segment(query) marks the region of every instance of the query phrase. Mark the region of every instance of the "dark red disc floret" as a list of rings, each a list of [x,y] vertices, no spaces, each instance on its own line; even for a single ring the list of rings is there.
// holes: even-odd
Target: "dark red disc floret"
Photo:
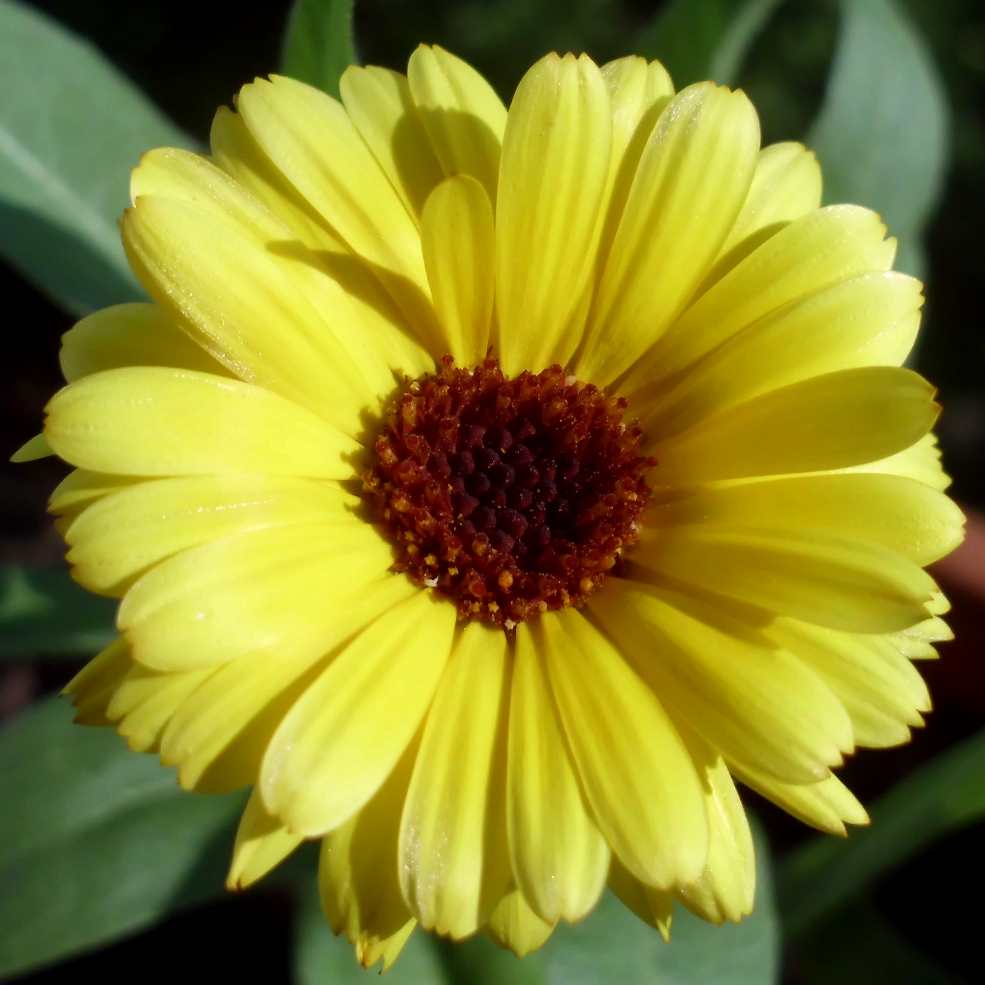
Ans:
[[[510,628],[539,613],[581,603],[601,584],[624,550],[639,537],[639,520],[651,492],[644,478],[656,460],[639,455],[641,433],[637,423],[623,423],[626,402],[565,374],[560,366],[507,378],[492,357],[473,369],[457,368],[447,355],[437,372],[411,382],[392,404],[374,446],[375,464],[364,476],[365,492],[396,548],[396,569],[452,598],[460,616]]]

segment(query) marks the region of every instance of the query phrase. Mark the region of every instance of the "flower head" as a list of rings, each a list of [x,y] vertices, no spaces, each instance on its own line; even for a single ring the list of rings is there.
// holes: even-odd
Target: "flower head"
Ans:
[[[867,816],[832,771],[853,748],[904,742],[930,702],[911,660],[933,655],[947,605],[923,567],[956,546],[962,530],[930,432],[937,413],[931,386],[902,365],[918,330],[921,284],[891,270],[895,246],[876,215],[855,205],[820,206],[820,170],[798,143],[761,147],[757,117],[745,94],[706,83],[675,92],[663,67],[631,56],[599,68],[587,57],[547,55],[522,79],[508,111],[477,72],[440,48],[418,48],[405,76],[380,68],[350,68],[342,79],[342,103],[287,77],[256,81],[215,117],[209,157],[168,149],[150,152],[135,170],[122,232],[130,261],[153,301],[100,310],[67,333],[61,358],[68,384],[49,404],[44,438],[75,469],[51,497],[80,583],[119,599],[119,638],[68,685],[82,722],[114,725],[136,750],[155,751],[195,791],[254,788],[237,835],[229,884],[252,884],[305,839],[320,839],[324,910],[364,963],[391,963],[416,925],[457,939],[483,929],[521,954],[542,944],[558,921],[583,918],[607,884],[642,918],[667,933],[675,899],[711,921],[738,920],[754,905],[753,845],[734,776],[810,824],[835,833]]]

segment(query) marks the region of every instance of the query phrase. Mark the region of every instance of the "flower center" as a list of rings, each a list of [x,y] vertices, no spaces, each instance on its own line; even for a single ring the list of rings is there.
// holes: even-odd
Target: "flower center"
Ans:
[[[375,442],[375,464],[363,477],[365,491],[392,539],[397,553],[396,569],[454,599],[460,616],[513,629],[518,622],[549,610],[580,604],[602,583],[624,549],[638,539],[640,516],[651,493],[644,477],[656,460],[639,455],[641,433],[637,423],[623,424],[626,402],[565,374],[559,366],[507,379],[496,360],[489,357],[474,369],[456,368],[448,355],[437,372],[413,381],[396,399]]]

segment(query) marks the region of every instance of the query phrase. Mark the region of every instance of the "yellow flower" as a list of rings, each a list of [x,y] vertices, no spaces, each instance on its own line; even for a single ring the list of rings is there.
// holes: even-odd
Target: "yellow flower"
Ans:
[[[119,638],[68,685],[83,723],[114,724],[134,749],[154,751],[195,791],[254,787],[236,839],[229,885],[242,888],[264,875],[304,839],[321,839],[320,885],[326,913],[365,964],[393,962],[415,925],[458,939],[483,929],[521,955],[545,942],[558,921],[582,919],[608,884],[640,917],[668,933],[674,899],[711,921],[738,920],[754,906],[753,847],[733,776],[810,824],[838,834],[867,815],[831,771],[856,747],[903,743],[931,703],[911,660],[934,656],[946,603],[922,567],[954,548],[962,532],[930,431],[937,414],[931,386],[902,365],[918,330],[921,284],[891,270],[895,247],[876,214],[851,204],[820,208],[820,172],[811,152],[792,142],[761,148],[757,115],[745,95],[706,82],[675,93],[662,66],[630,56],[599,68],[587,57],[547,55],[523,77],[508,111],[476,71],[440,48],[419,48],[403,76],[378,67],[348,69],[340,102],[289,78],[255,81],[215,117],[209,157],[168,149],[150,152],[135,171],[122,233],[131,264],[153,300],[93,313],[65,335],[62,362],[69,384],[49,402],[46,445],[76,469],[51,497],[78,581],[119,599]]]

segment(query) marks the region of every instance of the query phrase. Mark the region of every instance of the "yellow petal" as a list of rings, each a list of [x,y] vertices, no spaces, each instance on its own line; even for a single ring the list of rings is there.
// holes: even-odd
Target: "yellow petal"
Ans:
[[[666,713],[648,686],[631,670],[623,655],[578,612],[572,609],[561,616],[545,613],[530,629],[544,658],[567,741],[575,761],[582,786],[598,826],[615,854],[636,877],[661,889],[696,878],[704,867],[707,853],[707,826],[701,785],[694,763]]]
[[[482,361],[488,348],[495,289],[495,237],[492,207],[482,186],[472,178],[463,175],[447,179],[434,190],[428,199],[422,215],[422,244],[427,272],[436,311],[447,341],[447,350],[460,366],[470,366]]]
[[[71,679],[62,692],[70,697],[76,709],[76,721],[82,724],[95,725],[110,725],[112,721],[108,716],[108,707],[118,686],[132,666],[129,648],[122,639],[117,638],[92,659]]]
[[[45,433],[55,453],[67,461],[87,470],[133,475],[153,476],[247,472],[327,478],[352,478],[353,468],[347,460],[360,446],[309,411],[261,387],[194,371],[149,367],[134,367],[104,371],[81,379],[60,390],[47,405]]]
[[[648,886],[637,879],[621,864],[617,858],[613,856],[609,876],[609,886],[623,904],[645,923],[658,930],[665,942],[670,942],[674,895],[671,892]]]
[[[611,119],[607,88],[596,65],[586,56],[549,54],[536,63],[521,80],[512,103],[504,139],[496,218],[496,288],[499,335],[496,349],[507,373],[516,374],[525,369],[537,371],[554,362],[567,363],[579,339],[564,328],[581,300],[593,272],[609,172]]]
[[[611,383],[647,350],[685,306],[715,258],[747,195],[759,147],[759,126],[755,111],[744,94],[703,82],[679,92],[663,110],[643,152],[598,289],[592,331],[579,364],[578,373],[601,385]]]
[[[735,485],[699,488],[692,494],[655,507],[647,514],[646,526],[653,531],[684,527],[744,526],[795,533],[823,531],[833,535],[861,540],[901,554],[923,567],[952,551],[962,540],[964,518],[954,503],[940,492],[908,478],[867,473],[801,476]]]
[[[17,464],[39,460],[50,456],[54,454],[43,434],[39,434],[30,439],[13,453],[10,458],[11,462]]]
[[[207,541],[254,529],[348,517],[360,501],[334,485],[306,480],[256,475],[232,475],[170,478],[138,483],[105,496],[82,512],[63,532],[70,549],[67,558],[73,566],[73,576],[90,590],[113,595],[121,594],[126,585],[150,566],[174,554]]]
[[[717,609],[663,589],[659,591],[616,579],[592,599],[590,611],[628,655],[640,675],[673,713],[724,753],[786,780],[806,783],[826,775],[828,765],[841,762],[841,753],[852,747],[851,725],[844,710],[822,681],[791,655],[771,646]]]
[[[155,305],[143,303],[129,303],[104,308],[84,318],[63,336],[59,357],[63,374],[69,382],[102,370],[137,365],[178,367],[225,375],[226,370],[201,347],[191,340],[162,309]]]
[[[715,279],[768,236],[777,231],[781,225],[797,219],[820,206],[822,186],[821,170],[814,153],[795,141],[768,145],[760,151],[750,188],[742,209],[722,247],[720,256],[710,276]]]
[[[725,410],[664,441],[650,442],[659,460],[658,482],[675,485],[703,481],[839,469],[881,459],[918,441],[933,425],[940,408],[933,402],[934,388],[911,370],[892,367],[866,367],[825,374],[772,391]]]
[[[623,382],[622,391],[628,395],[643,387],[658,385],[740,330],[782,306],[835,283],[868,272],[889,270],[895,253],[895,241],[885,239],[885,227],[877,214],[857,206],[839,205],[812,211],[767,239],[692,303],[689,307]]]
[[[507,648],[503,632],[472,622],[460,631],[428,715],[402,816],[399,853],[399,870],[403,896],[422,927],[458,940],[476,931],[486,920],[508,885],[509,869],[507,858],[498,859],[497,841],[503,840],[503,737],[508,709]]]
[[[521,958],[538,949],[547,941],[554,929],[554,925],[543,920],[532,909],[519,890],[513,890],[504,896],[491,914],[487,928],[488,933],[497,944],[512,951],[516,956]]]
[[[303,288],[302,280],[273,251],[272,242],[247,233],[241,224],[217,210],[195,202],[145,195],[124,215],[123,238],[132,264],[152,296],[175,315],[213,356],[241,379],[267,388],[311,410],[350,433],[359,431],[359,410],[375,406],[382,391],[393,388],[384,363],[353,358],[334,335],[324,313],[319,311]],[[304,248],[288,239],[286,228],[279,240],[286,250]],[[333,282],[323,275],[322,284],[330,291]]]
[[[788,784],[730,763],[731,770],[743,783],[773,802],[799,820],[828,833],[842,836],[846,835],[845,824],[864,825],[869,823],[868,814],[848,788],[833,774],[816,783],[801,785]]]
[[[871,472],[902,476],[914,479],[942,492],[951,485],[951,479],[944,471],[941,464],[941,455],[936,436],[932,434],[927,434],[912,446],[880,460],[852,467],[845,471]]]
[[[391,70],[375,66],[362,67],[353,65],[347,68],[340,78],[341,100],[350,118],[379,165],[401,198],[413,218],[419,217],[429,193],[443,178],[442,168],[431,146],[430,139],[413,101],[407,77]]]
[[[390,549],[372,528],[358,520],[311,523],[253,530],[193,547],[164,561],[142,576],[127,593],[118,612],[118,625],[124,631],[139,662],[163,670],[178,670],[223,663],[248,653],[276,653],[283,648],[316,639],[331,628],[338,616],[333,600],[362,591],[386,571],[391,559]]]
[[[465,174],[474,177],[483,185],[490,200],[495,203],[500,162],[500,151],[507,119],[507,111],[489,83],[468,64],[440,47],[420,45],[409,58],[407,77],[414,102],[445,175]]]
[[[261,789],[267,809],[278,815],[291,830],[307,836],[317,836],[338,826],[363,806],[380,786],[412,739],[431,701],[450,652],[455,615],[454,607],[420,590],[371,625],[343,650],[292,707],[271,741],[261,768]]]
[[[708,526],[668,531],[661,541],[652,535],[633,553],[634,576],[658,583],[667,579],[743,602],[761,609],[850,632],[893,632],[924,618],[936,585],[918,565],[894,552],[845,537],[819,532],[770,531],[753,528]]]
[[[756,875],[754,846],[746,814],[724,760],[696,734],[682,731],[682,736],[703,773],[709,830],[709,851],[706,865],[699,879],[680,888],[676,895],[685,906],[706,920],[719,924],[727,920],[737,922],[753,911]]]
[[[396,958],[416,924],[402,896],[398,878],[398,840],[401,813],[415,759],[417,743],[412,742],[379,790],[357,814],[324,837],[319,861],[319,888],[324,911],[334,933],[343,933],[355,947],[357,959],[366,968],[383,959],[384,971]]]
[[[244,889],[260,879],[296,849],[301,842],[301,838],[288,832],[277,820],[266,812],[258,792],[254,789],[251,793],[237,830],[230,869],[225,883],[228,889]]]
[[[82,469],[74,469],[55,488],[49,498],[48,511],[56,516],[70,518],[76,515],[89,505],[104,496],[143,481],[136,477],[94,472]]]
[[[552,924],[561,919],[578,921],[595,905],[605,885],[610,855],[607,844],[588,814],[561,731],[544,668],[526,623],[517,630],[510,711],[507,810],[510,851],[515,879],[524,896],[541,918]]]
[[[901,274],[888,272],[863,275],[840,283],[785,306],[731,337],[683,376],[677,384],[662,387],[641,405],[641,420],[649,435],[673,435],[717,412],[768,391],[825,373],[858,367],[901,364],[911,348],[917,332],[922,295],[920,282]]]
[[[896,650],[891,641],[881,636],[848,634],[781,618],[767,630],[769,636],[802,659],[820,675],[843,703],[852,721],[856,742],[864,746],[883,747],[905,743],[910,737],[910,727],[922,725],[921,713],[931,709],[930,697],[924,681],[908,659]]]
[[[259,80],[241,89],[236,106],[254,139],[283,175],[338,234],[351,250],[368,264],[422,338],[431,338],[432,316],[417,227],[340,103],[313,87],[289,78],[275,77],[271,81]]]

